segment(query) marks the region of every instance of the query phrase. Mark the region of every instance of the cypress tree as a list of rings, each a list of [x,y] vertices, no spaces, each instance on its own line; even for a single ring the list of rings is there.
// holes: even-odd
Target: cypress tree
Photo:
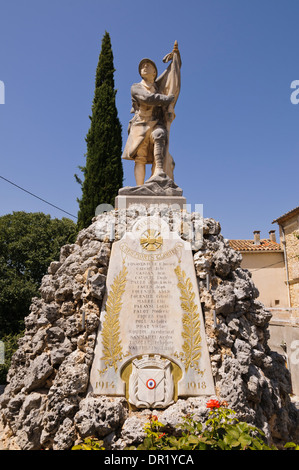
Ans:
[[[114,74],[113,55],[109,33],[105,32],[102,41],[102,46],[96,71],[94,98],[92,108],[91,125],[86,137],[87,149],[85,167],[79,167],[83,173],[84,178],[83,182],[75,175],[76,179],[82,185],[82,196],[80,200],[78,198],[79,205],[78,220],[77,225],[79,230],[87,227],[95,215],[95,209],[100,204],[109,204],[114,205],[115,199],[123,183],[123,170],[121,158],[122,150],[122,146],[121,125],[119,121],[115,100],[116,94],[114,87]]]

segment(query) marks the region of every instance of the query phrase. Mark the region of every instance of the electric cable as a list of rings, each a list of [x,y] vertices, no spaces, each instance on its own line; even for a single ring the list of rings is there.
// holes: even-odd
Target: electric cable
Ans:
[[[31,192],[14,183],[6,178],[0,175],[0,178],[4,180],[12,185],[25,192],[36,198],[49,205],[63,212],[76,219],[77,219],[77,216],[74,215],[55,205],[38,196]]]

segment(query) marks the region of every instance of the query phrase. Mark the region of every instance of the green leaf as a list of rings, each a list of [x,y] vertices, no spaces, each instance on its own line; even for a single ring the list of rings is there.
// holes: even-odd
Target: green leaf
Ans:
[[[250,447],[251,450],[263,450],[263,446],[262,445],[257,439],[253,439],[252,443]]]
[[[198,437],[194,435],[190,435],[188,438],[188,443],[191,444],[198,444],[199,440],[199,438]]]
[[[236,447],[240,446],[240,444],[239,440],[232,440],[230,444],[231,447]]]
[[[252,440],[253,439],[249,436],[251,435],[246,434],[242,434],[239,438],[239,441],[243,448],[248,446],[251,444]]]
[[[148,437],[147,436],[144,440],[143,445],[145,450],[151,449],[150,448],[152,444],[152,439]]]
[[[222,450],[227,450],[227,446],[224,440],[219,439],[217,442],[217,446]]]
[[[180,443],[179,442],[177,438],[173,436],[169,436],[168,439],[169,444],[175,446],[176,446]]]
[[[291,449],[291,448],[295,450],[299,450],[299,445],[298,445],[293,442],[287,442],[284,447],[285,449],[289,449],[287,448]]]
[[[230,438],[237,439],[239,438],[240,434],[237,428],[232,428],[231,426],[227,432],[227,434]]]
[[[231,443],[234,439],[233,437],[229,435],[225,435],[223,439],[224,443],[229,446],[231,445]]]
[[[236,428],[240,433],[240,434],[248,430],[248,424],[244,422],[240,422],[236,424]]]

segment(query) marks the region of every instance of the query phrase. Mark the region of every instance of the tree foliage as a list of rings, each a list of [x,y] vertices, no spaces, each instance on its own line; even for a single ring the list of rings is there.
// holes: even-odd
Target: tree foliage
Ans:
[[[39,295],[39,287],[42,277],[47,273],[47,269],[52,260],[58,260],[61,246],[74,242],[77,231],[75,222],[67,218],[57,219],[51,219],[50,215],[39,213],[13,212],[13,213],[0,217],[0,335],[18,333],[23,327],[23,320],[28,311],[32,297]]]
[[[106,32],[103,38],[101,51],[96,72],[95,87],[90,128],[86,137],[87,149],[85,167],[79,167],[83,173],[83,182],[75,175],[78,182],[82,184],[82,196],[79,201],[78,224],[78,229],[80,230],[90,225],[91,221],[95,214],[96,207],[100,204],[109,204],[114,205],[115,198],[123,182],[123,170],[121,158],[122,146],[121,125],[119,121],[115,100],[116,94],[114,87],[114,73],[113,56],[109,34]]]
[[[6,382],[6,377],[10,367],[11,363],[11,358],[14,352],[17,350],[18,346],[18,340],[23,336],[24,332],[22,330],[21,332],[17,334],[13,334],[11,333],[7,335],[2,336],[2,333],[0,339],[2,341],[4,348],[4,363],[0,363],[0,384],[5,384]]]

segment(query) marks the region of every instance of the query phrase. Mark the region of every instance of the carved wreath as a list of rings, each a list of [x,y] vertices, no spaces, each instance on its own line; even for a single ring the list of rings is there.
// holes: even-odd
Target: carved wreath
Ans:
[[[175,270],[178,280],[178,286],[180,290],[181,296],[180,295],[181,307],[184,312],[182,319],[183,327],[182,336],[184,340],[182,350],[183,351],[176,355],[181,359],[185,366],[185,370],[187,371],[189,367],[199,369],[199,360],[201,356],[201,351],[200,320],[198,307],[194,301],[195,296],[192,283],[188,277],[186,280],[186,275],[184,271],[182,271],[180,265],[178,265]]]
[[[120,330],[119,315],[122,305],[122,297],[125,290],[127,274],[127,269],[125,264],[119,274],[115,277],[108,296],[105,308],[106,312],[103,323],[102,330],[103,357],[100,359],[104,361],[106,368],[99,373],[105,372],[110,367],[114,367],[116,373],[118,369],[118,362],[122,359],[123,355],[122,346],[120,336]]]

